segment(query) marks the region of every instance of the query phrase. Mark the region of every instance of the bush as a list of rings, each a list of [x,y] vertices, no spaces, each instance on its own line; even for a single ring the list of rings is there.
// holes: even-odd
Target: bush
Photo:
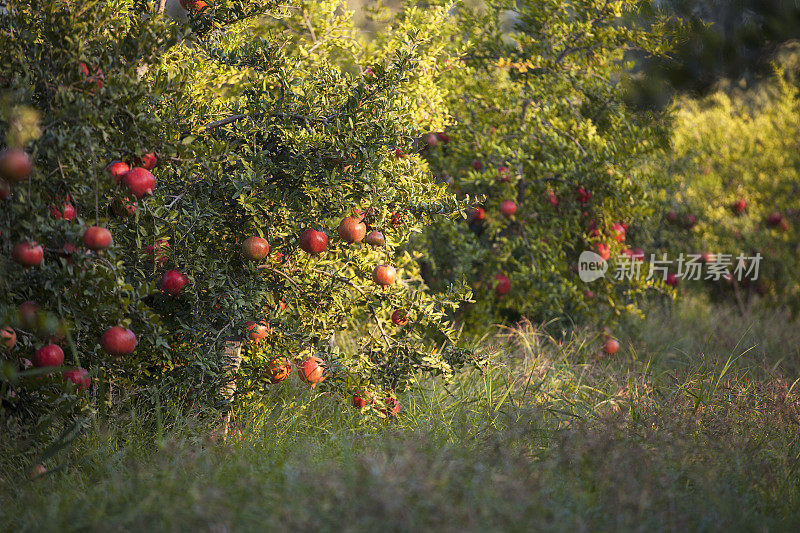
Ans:
[[[5,93],[6,146],[27,151],[33,162],[32,177],[12,186],[0,222],[0,315],[19,337],[9,359],[30,358],[33,350],[51,341],[65,349],[64,367],[84,367],[110,391],[154,388],[208,403],[229,399],[241,341],[251,339],[240,381],[262,387],[276,356],[296,362],[317,356],[325,362],[322,387],[349,394],[365,388],[375,392],[375,410],[411,385],[419,371],[450,377],[459,366],[475,361],[445,317],[469,294],[457,285],[437,299],[426,294],[413,255],[400,246],[425,224],[464,209],[451,194],[433,183],[425,163],[417,157],[395,158],[396,147],[413,152],[412,139],[441,124],[443,115],[438,107],[422,118],[409,113],[423,93],[429,93],[435,68],[420,55],[437,37],[446,9],[419,12],[418,27],[401,29],[380,53],[354,52],[355,33],[339,2],[298,3],[290,7],[238,0],[190,10],[187,23],[167,18],[145,2],[104,2],[87,9],[59,1],[15,3],[1,19],[0,40],[5,51],[0,75]],[[3,409],[14,416],[39,414],[47,407],[27,402],[47,385],[59,394],[61,378],[41,382],[8,366],[4,385]],[[381,231],[386,245],[352,244],[337,236],[337,225],[351,215],[356,231]],[[118,184],[105,167],[114,160],[149,167],[151,152],[157,159],[152,195],[145,170],[131,170]],[[25,240],[43,243],[44,261],[27,267],[12,258],[12,247]],[[137,348],[100,346],[105,330],[119,325],[136,333]],[[114,243],[105,249],[86,240],[85,229],[94,225],[109,229]],[[18,312],[20,304],[35,301],[41,309],[30,322]],[[372,274],[381,263],[396,268],[397,281]],[[280,21],[284,34],[273,32],[265,13]],[[78,211],[75,221],[64,218],[65,201]],[[309,229],[328,235],[316,234],[316,245],[304,241]],[[354,342],[336,344],[343,334]],[[48,205],[62,213],[53,218]]]

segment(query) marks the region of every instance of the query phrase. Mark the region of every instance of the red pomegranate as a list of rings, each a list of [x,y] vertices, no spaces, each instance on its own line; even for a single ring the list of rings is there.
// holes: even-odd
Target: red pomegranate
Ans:
[[[149,170],[141,167],[135,167],[124,175],[122,182],[137,199],[143,198],[152,194],[155,186],[155,178]]]
[[[102,335],[100,343],[103,350],[110,355],[118,356],[129,355],[133,353],[137,345],[137,339],[135,334],[129,329],[119,326],[115,326],[106,330]]]
[[[50,344],[40,348],[35,352],[33,362],[35,367],[40,368],[61,366],[64,361],[64,353],[60,346],[54,344]]]
[[[328,236],[324,233],[308,227],[301,235],[299,241],[300,247],[306,252],[312,255],[316,255],[324,251],[328,245]]]
[[[81,367],[72,370],[66,371],[62,374],[64,379],[72,382],[81,390],[87,390],[91,385],[91,378],[88,371]]]
[[[26,241],[28,240],[17,243],[12,250],[12,259],[19,264],[25,267],[37,266],[41,264],[43,259],[43,248],[34,241]]]
[[[160,284],[162,290],[171,295],[178,295],[186,284],[187,284],[189,280],[187,275],[176,270],[172,269],[163,274]]]
[[[108,229],[98,226],[92,226],[87,228],[83,235],[83,241],[87,248],[97,251],[106,249],[112,244],[112,235]]]

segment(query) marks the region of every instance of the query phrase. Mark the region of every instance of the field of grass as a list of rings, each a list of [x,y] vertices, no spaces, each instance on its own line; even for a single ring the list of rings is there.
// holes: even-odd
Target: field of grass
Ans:
[[[240,430],[225,442],[209,442],[203,422],[165,409],[157,416],[131,408],[97,420],[71,449],[46,462],[48,473],[30,480],[28,464],[18,464],[5,452],[0,459],[0,513],[7,531],[186,531],[341,530],[349,531],[490,530],[526,531],[663,530],[796,530],[800,525],[800,403],[796,381],[800,375],[800,327],[780,314],[739,317],[735,311],[688,299],[673,309],[653,309],[646,322],[627,327],[618,355],[602,357],[597,353],[598,340],[578,331],[552,337],[539,328],[503,329],[480,343],[496,354],[496,365],[484,374],[474,372],[449,385],[427,381],[418,394],[403,398],[403,414],[393,422],[364,418],[340,398],[311,393],[296,380],[268,392],[262,407],[244,406],[235,414]]]

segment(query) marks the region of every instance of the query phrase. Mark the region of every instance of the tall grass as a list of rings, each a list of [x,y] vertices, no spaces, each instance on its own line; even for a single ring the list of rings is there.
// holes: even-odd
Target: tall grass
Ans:
[[[550,336],[545,328],[500,329],[479,343],[496,354],[492,368],[463,375],[450,385],[431,379],[403,401],[403,413],[393,422],[360,415],[345,399],[326,393],[313,393],[294,380],[268,390],[263,398],[238,408],[234,433],[225,443],[208,441],[205,421],[166,405],[158,416],[131,406],[94,421],[70,452],[47,461],[48,474],[30,479],[27,466],[3,455],[0,502],[8,531],[84,530],[245,531],[280,530],[413,531],[424,530],[655,530],[792,529],[800,524],[800,405],[795,384],[800,330],[777,315],[740,317],[733,312],[690,300],[673,310],[654,310],[646,322],[628,327],[620,353],[611,358],[598,353],[599,341],[586,331]]]

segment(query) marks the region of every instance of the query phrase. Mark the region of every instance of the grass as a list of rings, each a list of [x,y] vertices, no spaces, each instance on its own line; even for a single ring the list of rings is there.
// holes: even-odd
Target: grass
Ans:
[[[500,331],[483,344],[497,353],[498,364],[484,375],[474,371],[449,386],[428,380],[418,393],[403,399],[403,414],[393,423],[361,417],[340,398],[311,393],[295,381],[269,391],[260,404],[242,406],[236,417],[242,432],[223,443],[208,442],[203,421],[167,409],[157,418],[132,408],[95,421],[70,451],[48,461],[48,474],[29,480],[29,465],[17,464],[8,453],[0,457],[0,509],[9,531],[134,530],[185,531],[340,530],[352,531],[485,530],[796,530],[800,523],[800,405],[797,388],[800,329],[778,314],[740,317],[734,311],[688,300],[674,309],[654,309],[646,322],[628,327],[616,357],[598,356],[597,341],[583,331],[555,339],[534,327]]]

